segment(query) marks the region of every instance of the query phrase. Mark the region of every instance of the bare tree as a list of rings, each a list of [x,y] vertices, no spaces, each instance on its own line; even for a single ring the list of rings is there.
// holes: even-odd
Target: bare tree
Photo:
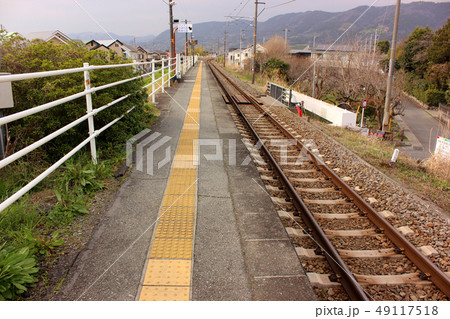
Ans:
[[[284,38],[283,38],[278,35],[276,35],[272,37],[266,42],[264,44],[265,51],[263,55],[263,59],[266,60],[273,57],[277,58],[284,61],[288,63],[290,49],[288,45],[286,45]]]

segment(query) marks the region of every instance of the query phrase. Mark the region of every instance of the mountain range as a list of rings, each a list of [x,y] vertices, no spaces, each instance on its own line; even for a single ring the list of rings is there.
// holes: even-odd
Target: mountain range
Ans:
[[[316,44],[332,44],[345,30],[349,29],[338,43],[343,43],[358,38],[363,41],[372,37],[377,29],[377,40],[391,40],[395,10],[395,5],[390,6],[372,7],[368,10],[369,6],[361,6],[342,12],[312,11],[279,15],[258,23],[257,42],[264,42],[274,35],[284,36],[286,27],[288,31],[287,36],[291,47],[298,45],[312,45],[314,36]],[[247,20],[240,20],[231,22],[220,22],[216,21],[193,24],[193,37],[208,50],[216,51],[218,46],[223,50],[224,32],[226,30],[227,49],[242,47],[246,47],[252,44],[253,21]],[[398,36],[400,40],[405,39],[413,31],[416,26],[429,27],[436,30],[444,25],[450,17],[450,2],[439,3],[429,2],[413,2],[401,5]],[[169,42],[169,31],[167,30],[156,36],[151,35],[140,37],[111,35],[128,44],[133,44],[135,38],[136,44],[151,50],[167,50]],[[109,38],[106,34],[84,33],[69,34],[70,38],[85,40]],[[176,33],[176,45],[177,51],[184,49],[185,33]]]
[[[97,32],[81,32],[79,33],[71,33],[67,34],[70,38],[76,40],[89,41],[94,39],[99,40],[111,39],[111,37],[120,41],[124,43],[133,45],[135,41],[138,46],[142,43],[147,43],[153,40],[157,36],[153,35],[140,36],[124,35],[118,35],[109,31],[109,34],[105,33]]]

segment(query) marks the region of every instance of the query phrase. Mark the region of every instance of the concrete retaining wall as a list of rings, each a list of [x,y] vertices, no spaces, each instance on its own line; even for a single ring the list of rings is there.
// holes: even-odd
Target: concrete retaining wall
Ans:
[[[309,111],[333,123],[333,125],[344,127],[356,127],[356,113],[351,112],[340,108],[336,106],[300,93],[293,91],[292,96],[291,103],[297,103],[304,102],[304,108]]]

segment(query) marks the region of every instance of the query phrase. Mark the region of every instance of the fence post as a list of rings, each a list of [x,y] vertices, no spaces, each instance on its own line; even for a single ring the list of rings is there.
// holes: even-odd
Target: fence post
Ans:
[[[11,82],[6,82],[4,83],[0,83],[0,118],[3,117],[3,109],[10,108],[14,107],[13,95]],[[7,128],[6,124],[4,125],[0,125],[0,161],[6,157],[6,149],[7,139],[6,141],[7,133]],[[11,74],[9,73],[0,72],[0,76]],[[0,55],[1,57],[1,52]]]
[[[93,163],[97,165],[97,158],[96,147],[95,138],[90,141],[90,143],[91,155]],[[93,113],[92,112],[92,97],[91,93],[87,93],[89,94],[86,94],[86,100],[87,114]],[[84,76],[85,90],[90,90],[91,88],[90,78],[90,74],[88,70],[87,70],[85,71],[84,72]],[[88,120],[89,135],[91,136],[93,135],[95,131],[94,126],[94,121],[93,117],[89,117]],[[83,63],[83,67],[88,67],[90,63]]]
[[[152,103],[154,103],[156,102],[155,81],[155,61],[156,60],[152,59],[152,65],[151,63],[152,69]]]
[[[180,80],[181,80],[181,68],[180,59],[181,55],[179,54],[177,54],[176,57],[176,71],[177,79]]]
[[[172,58],[171,56],[168,60],[168,87],[171,87],[171,81],[172,65]]]
[[[164,87],[165,82],[164,69],[165,64],[164,61],[165,61],[163,57],[162,62],[162,66],[161,68],[162,72],[161,76],[162,82],[161,86],[162,88],[162,93],[164,93],[165,92]]]

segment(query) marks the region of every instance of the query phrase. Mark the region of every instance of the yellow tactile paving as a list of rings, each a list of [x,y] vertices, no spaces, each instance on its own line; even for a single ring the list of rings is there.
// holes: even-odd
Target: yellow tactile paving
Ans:
[[[164,197],[163,202],[163,206],[169,206],[167,207],[174,206],[190,206],[195,207],[195,202],[196,198],[195,195],[190,195],[186,194],[180,195],[172,195],[166,194]]]
[[[146,273],[144,280],[144,285],[155,286],[190,286],[191,266],[191,260],[169,260],[149,259],[147,267],[148,271]]]
[[[164,238],[155,238],[153,242],[151,251],[150,255],[150,259],[192,259],[192,249],[193,239]]]
[[[188,176],[190,175],[185,176],[181,175],[176,175],[178,176],[172,176],[169,180],[169,185],[175,185],[180,184],[185,185],[188,187],[194,188],[195,190],[195,186],[196,176]]]
[[[181,146],[177,151],[176,155],[197,155],[195,154],[194,154],[194,150],[192,146]]]
[[[189,287],[166,287],[164,286],[160,287],[148,286],[143,286],[140,296],[140,301],[189,301],[190,289]]]
[[[176,184],[181,183],[185,183],[190,185],[194,183],[196,179],[196,169],[179,169],[173,168],[172,171],[176,171],[176,173],[170,175],[169,182],[172,183]],[[194,174],[191,173],[193,172]]]
[[[162,222],[167,220],[170,221],[187,221],[194,222],[195,207],[162,207],[161,212],[159,216],[159,221]]]
[[[193,140],[195,139],[191,138],[183,138],[179,140],[179,145],[182,146],[192,146],[193,144]]]
[[[155,238],[180,238],[191,239],[193,238],[194,228],[193,223],[189,221],[181,221],[166,220],[158,222],[157,230],[155,234]]]
[[[189,123],[185,123],[183,127],[183,129],[190,130],[195,130],[193,129],[198,130],[199,128],[200,127],[196,124]]]
[[[165,194],[159,214],[159,219],[154,232],[154,237],[144,278],[139,300],[168,301],[189,300],[190,294],[192,255],[195,225],[197,168],[198,146],[194,141],[198,140],[199,128],[202,63],[200,65],[193,90],[186,113],[185,120],[180,136]]]
[[[197,154],[190,154],[186,155],[178,154],[178,151],[175,155],[174,160],[177,161],[197,161]]]
[[[196,164],[191,161],[174,161],[173,163],[173,167],[176,168],[196,168]]]
[[[166,194],[169,195],[179,195],[183,194],[188,195],[195,195],[195,186],[188,185],[184,184],[169,183],[166,190]]]

